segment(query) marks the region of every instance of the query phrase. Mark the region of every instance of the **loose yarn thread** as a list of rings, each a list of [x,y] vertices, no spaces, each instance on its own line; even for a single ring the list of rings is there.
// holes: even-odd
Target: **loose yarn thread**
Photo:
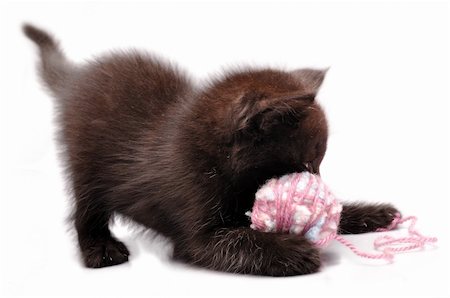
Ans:
[[[359,250],[356,246],[338,234],[338,228],[342,207],[339,201],[332,193],[319,176],[306,172],[289,174],[277,179],[271,179],[257,191],[252,211],[246,213],[251,219],[251,228],[266,232],[275,232],[299,234],[304,236],[319,248],[327,245],[334,239],[349,248],[352,252],[361,257],[373,259],[384,259],[392,262],[394,254],[424,248],[427,244],[436,242],[438,238],[422,236],[415,228],[417,218],[413,216],[403,217],[396,213],[389,227],[376,229],[378,233],[394,230],[400,225],[409,221],[408,236],[397,238],[386,235],[378,237],[374,242],[374,249],[380,251],[379,253],[370,253]]]

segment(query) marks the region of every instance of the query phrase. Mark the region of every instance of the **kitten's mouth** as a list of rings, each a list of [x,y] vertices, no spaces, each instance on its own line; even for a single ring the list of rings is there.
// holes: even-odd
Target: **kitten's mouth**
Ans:
[[[317,166],[314,166],[312,162],[307,162],[309,163],[303,163],[303,168],[304,166],[305,170],[313,174],[319,175],[320,177],[320,172],[319,168],[315,167]]]
[[[313,169],[312,165],[302,164],[284,164],[279,163],[262,166],[256,166],[249,169],[238,178],[234,186],[238,194],[244,200],[239,200],[240,208],[245,211],[242,214],[246,211],[251,210],[254,203],[255,194],[259,188],[272,178],[278,178],[284,175],[296,172],[310,171],[310,169]],[[245,217],[245,221],[248,221],[247,217]]]
[[[313,171],[312,166],[312,164],[310,163],[303,163],[303,165],[307,171],[311,172]]]

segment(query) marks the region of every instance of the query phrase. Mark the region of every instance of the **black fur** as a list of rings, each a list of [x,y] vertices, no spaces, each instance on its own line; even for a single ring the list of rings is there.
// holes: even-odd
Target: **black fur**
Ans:
[[[326,150],[328,132],[325,114],[315,100],[315,96],[325,76],[325,71],[310,69],[287,71],[272,69],[247,69],[231,72],[199,89],[195,88],[191,78],[177,67],[149,54],[133,51],[110,54],[82,65],[75,65],[67,60],[53,38],[42,30],[26,25],[25,34],[39,45],[41,57],[40,69],[43,80],[56,99],[61,132],[60,141],[65,151],[66,162],[75,200],[74,224],[77,231],[80,249],[86,266],[95,268],[123,263],[128,260],[129,253],[125,246],[111,235],[108,225],[114,213],[122,214],[170,238],[174,244],[174,259],[214,270],[250,274],[282,276],[312,273],[320,269],[319,251],[303,237],[273,233],[269,234],[251,230],[245,212],[251,209],[255,192],[267,179],[291,172],[308,170],[317,174]],[[343,213],[341,232],[363,232],[387,225],[394,210],[389,206],[346,206]]]

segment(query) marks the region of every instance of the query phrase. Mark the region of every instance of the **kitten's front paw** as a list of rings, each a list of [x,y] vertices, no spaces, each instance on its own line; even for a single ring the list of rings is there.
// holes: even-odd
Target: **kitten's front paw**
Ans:
[[[392,222],[396,215],[400,213],[395,207],[390,204],[371,204],[360,203],[356,204],[344,205],[343,208],[339,230],[340,234],[356,234],[369,232],[373,232],[380,228],[387,228]]]
[[[400,215],[400,212],[393,206],[389,204],[381,204],[377,213],[375,213],[373,217],[368,216],[367,221],[369,222],[368,227],[370,227],[370,231],[376,231],[381,228],[386,228],[391,225],[391,224],[396,216],[396,215]]]
[[[85,249],[83,249],[83,255],[85,266],[91,268],[98,268],[116,265],[123,263],[128,261],[129,252],[126,246],[121,242],[115,239],[111,238],[109,239],[99,240]]]
[[[277,276],[288,276],[308,274],[314,273],[319,271],[321,264],[319,250],[315,247],[310,242],[303,238],[300,238],[296,235],[287,235],[279,239],[282,249],[276,249],[274,246],[273,257],[264,275]]]

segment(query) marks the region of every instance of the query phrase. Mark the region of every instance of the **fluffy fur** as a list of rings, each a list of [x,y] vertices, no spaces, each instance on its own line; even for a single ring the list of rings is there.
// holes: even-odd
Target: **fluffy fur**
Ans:
[[[307,170],[317,174],[326,150],[327,138],[327,122],[323,110],[314,99],[325,76],[325,71],[310,69],[287,71],[268,68],[240,70],[228,73],[199,90],[195,88],[192,79],[177,67],[146,53],[131,51],[110,54],[81,65],[76,65],[66,59],[55,40],[48,33],[29,25],[24,25],[24,33],[39,46],[41,61],[39,69],[44,82],[55,98],[59,114],[60,140],[63,147],[75,203],[74,223],[78,236],[80,250],[86,266],[95,268],[119,264],[128,260],[129,253],[125,245],[112,236],[108,227],[111,216],[115,213],[121,214],[170,238],[174,245],[173,259],[214,270],[260,275],[283,276],[313,273],[320,269],[319,251],[304,238],[294,235],[258,232],[249,228],[249,222],[244,214],[252,207],[256,189],[269,178],[291,172]],[[351,233],[371,231],[389,224],[396,209],[387,205],[353,205],[344,207],[341,231]]]

